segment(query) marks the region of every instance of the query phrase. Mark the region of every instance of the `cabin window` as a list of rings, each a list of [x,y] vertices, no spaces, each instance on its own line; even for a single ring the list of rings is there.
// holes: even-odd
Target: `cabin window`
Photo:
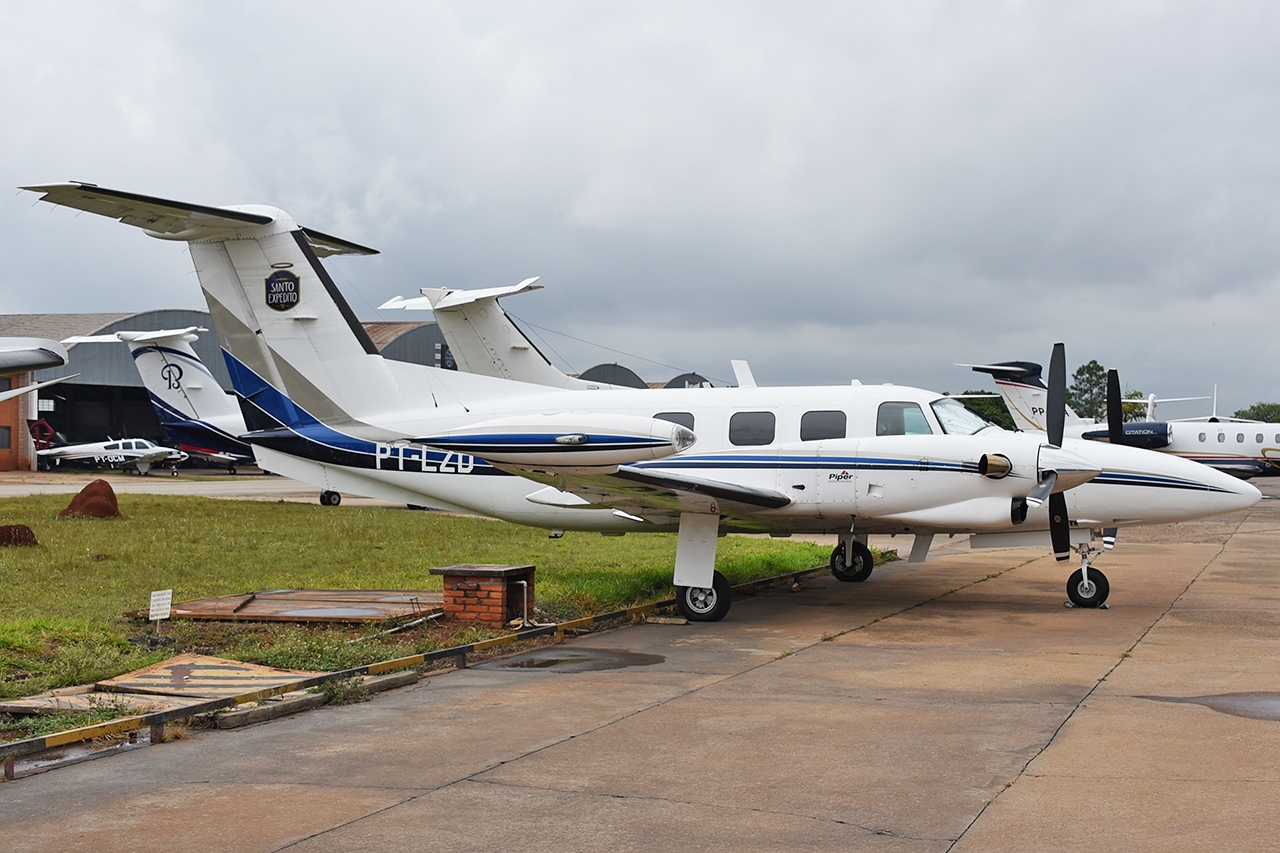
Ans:
[[[810,411],[804,413],[801,418],[800,437],[801,441],[808,441],[830,439],[842,439],[846,437],[846,414],[842,411]]]
[[[1198,438],[1201,443],[1205,442],[1206,440],[1206,434],[1202,432],[1203,433],[1200,433]]]
[[[933,434],[929,425],[920,406],[913,402],[886,402],[881,404],[878,410],[876,432],[877,436],[902,435],[922,435]]]
[[[5,450],[11,450],[11,426],[0,426],[0,449]]]
[[[971,435],[993,425],[955,400],[946,398],[932,402],[931,407],[935,413],[944,432],[953,435]]]
[[[1220,432],[1217,436],[1218,443],[1225,442],[1226,438],[1224,433]]]
[[[108,444],[104,446],[104,450],[120,450],[120,443],[111,443],[113,444]]]
[[[729,441],[736,446],[751,446],[768,445],[774,441],[776,416],[771,412],[738,412],[731,416],[729,427]]]
[[[1256,435],[1256,442],[1260,444],[1264,441],[1264,436],[1260,433]]]
[[[653,415],[654,419],[675,423],[683,426],[693,431],[695,421],[693,413],[683,412],[663,412]]]
[[[1238,433],[1237,438],[1237,442],[1239,443],[1243,443],[1245,439],[1245,437],[1243,433]]]

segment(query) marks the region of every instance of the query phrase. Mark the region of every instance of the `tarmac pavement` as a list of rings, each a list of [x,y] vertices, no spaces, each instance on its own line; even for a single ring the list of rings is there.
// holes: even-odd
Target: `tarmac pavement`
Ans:
[[[1280,501],[1269,500],[1235,516],[1137,535],[1097,562],[1112,581],[1111,610],[1066,610],[1064,585],[1069,569],[1036,550],[967,551],[948,546],[924,563],[882,565],[865,584],[840,584],[829,576],[739,600],[721,624],[627,626],[533,653],[553,660],[557,650],[627,664],[622,651],[657,657],[606,670],[574,665],[510,666],[519,658],[438,674],[360,705],[330,707],[234,731],[197,731],[191,737],[0,784],[0,836],[8,850],[494,850],[836,850],[907,851],[1280,849],[1280,576]]]

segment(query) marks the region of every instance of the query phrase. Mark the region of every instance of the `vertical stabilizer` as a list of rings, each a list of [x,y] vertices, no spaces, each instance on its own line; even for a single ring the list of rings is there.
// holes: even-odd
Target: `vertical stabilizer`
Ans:
[[[459,371],[552,387],[597,389],[609,386],[568,376],[553,365],[498,303],[502,297],[541,289],[535,276],[513,286],[468,290],[441,288],[422,288],[422,297],[407,299],[396,297],[381,305],[378,309],[431,310]]]
[[[987,373],[994,378],[999,392],[1018,430],[1028,432],[1045,432],[1047,427],[1046,415],[1048,390],[1041,376],[1042,368],[1040,364],[1016,361],[985,365],[958,365],[972,368],[976,372]],[[1068,407],[1066,411],[1066,423],[1092,423],[1079,417]]]
[[[151,197],[79,182],[24,187],[51,203],[103,215],[140,228],[155,238],[187,242],[237,390],[271,419],[290,425],[321,419],[331,423],[356,422],[365,416],[405,405],[397,382],[323,266],[319,256],[337,254],[376,254],[375,250],[298,226],[287,213],[273,207],[255,205],[214,207]],[[430,387],[421,389],[430,400]]]

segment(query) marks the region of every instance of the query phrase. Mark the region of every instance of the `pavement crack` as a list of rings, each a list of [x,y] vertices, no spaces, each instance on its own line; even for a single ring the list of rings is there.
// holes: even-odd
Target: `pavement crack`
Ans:
[[[989,807],[1014,786],[1019,779],[1029,776],[1026,771],[1058,738],[1062,731],[1107,679],[1127,660],[1131,657],[1133,652],[1173,609],[1208,569],[1222,556],[1231,540],[1248,520],[1247,514],[1220,545],[1218,549],[1193,576],[1179,593],[1159,615],[1151,621],[1130,646],[1121,653],[1115,662],[1075,704],[1041,747],[1032,755],[995,796],[986,802],[965,828],[947,849],[948,853],[961,841],[983,816]]]
[[[488,779],[471,779],[472,783],[516,790],[539,791],[607,799],[662,803],[671,805],[721,809],[744,813],[793,818],[818,823],[827,823],[851,827],[873,835],[916,841],[947,841],[951,840],[905,834],[881,827],[866,826],[852,821],[835,818],[823,818],[809,814],[777,809],[735,805],[719,802],[708,802],[642,794],[607,793],[555,787],[548,785],[537,785]]]

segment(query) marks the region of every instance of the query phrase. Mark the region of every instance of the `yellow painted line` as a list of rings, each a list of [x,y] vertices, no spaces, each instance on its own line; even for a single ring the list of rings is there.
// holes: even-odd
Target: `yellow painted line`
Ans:
[[[46,747],[53,747],[82,741],[136,729],[146,725],[145,716],[135,716],[119,720],[102,723],[45,736],[44,740]]]
[[[425,662],[425,655],[419,654],[412,656],[390,660],[368,665],[367,672],[371,675],[379,674],[393,670],[405,668]]]

